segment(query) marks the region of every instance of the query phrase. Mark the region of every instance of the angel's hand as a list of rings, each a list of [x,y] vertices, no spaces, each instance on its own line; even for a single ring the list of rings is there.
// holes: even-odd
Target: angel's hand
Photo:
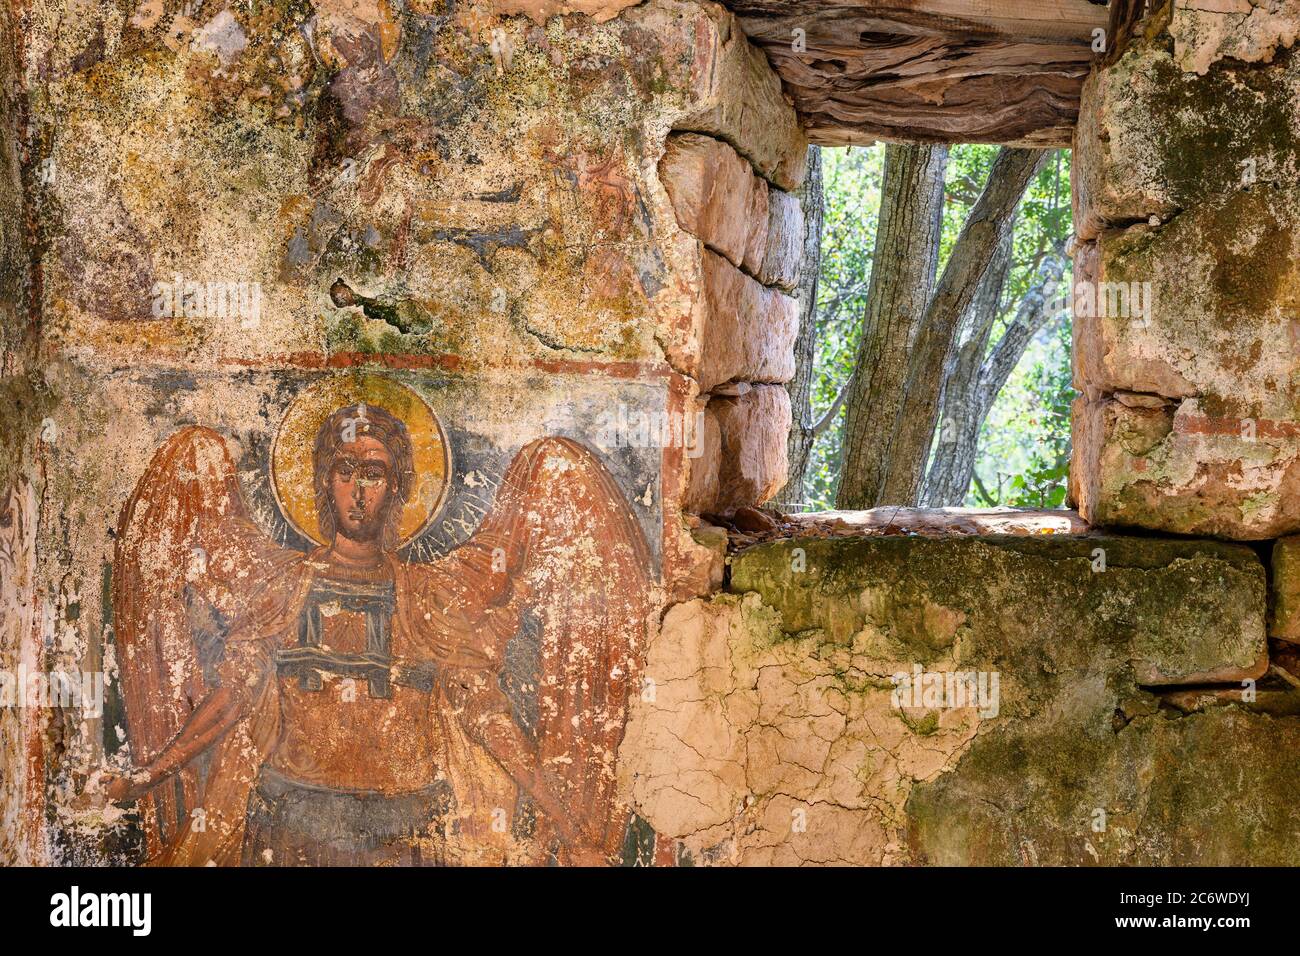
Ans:
[[[143,792],[130,774],[118,771],[106,771],[98,770],[92,773],[83,791],[73,802],[73,808],[77,810],[103,810],[111,804],[120,804],[135,800]]]

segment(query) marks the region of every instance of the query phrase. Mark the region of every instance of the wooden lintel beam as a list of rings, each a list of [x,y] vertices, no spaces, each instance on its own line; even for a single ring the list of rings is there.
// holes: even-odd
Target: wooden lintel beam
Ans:
[[[742,17],[750,18],[795,17],[811,20],[855,16],[877,20],[900,33],[942,33],[955,37],[993,37],[1078,44],[1091,43],[1095,30],[1108,28],[1108,6],[1083,0],[837,0],[725,0],[725,5]]]
[[[960,22],[983,25],[999,35],[1020,39],[1053,38],[1091,42],[1093,29],[1105,29],[1108,21],[1107,5],[1090,3],[1086,0],[857,0],[851,6],[865,8],[902,9],[941,18],[951,18]]]
[[[1083,0],[726,0],[750,40],[762,48],[780,77],[813,142],[827,145],[886,140],[957,143],[976,142],[1043,147],[1068,145],[1077,118],[1083,81],[1099,57],[1092,46],[1095,30],[1108,28],[1108,7]]]

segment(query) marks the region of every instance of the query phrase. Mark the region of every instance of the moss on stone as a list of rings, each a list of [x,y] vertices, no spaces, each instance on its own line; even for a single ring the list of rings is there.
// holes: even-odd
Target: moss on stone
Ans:
[[[1215,705],[1189,717],[1161,707],[1161,698],[1141,680],[1176,681],[1201,671],[1249,665],[1264,652],[1265,571],[1252,548],[1216,541],[1099,535],[1081,536],[923,538],[899,536],[777,541],[734,555],[730,591],[747,593],[747,609],[771,608],[766,626],[820,638],[799,650],[835,661],[837,652],[950,667],[960,646],[963,666],[1000,673],[1000,715],[988,720],[953,769],[911,786],[903,821],[913,859],[920,863],[981,865],[1300,862],[1291,834],[1300,822],[1293,798],[1300,769],[1276,756],[1300,746],[1300,717],[1277,718],[1215,699]],[[897,713],[911,735],[922,738],[942,731],[939,710]],[[832,673],[847,692],[878,693],[884,687],[846,664]]]
[[[1102,107],[1109,120],[1142,143],[1142,148],[1122,151],[1125,161],[1140,167],[1127,171],[1140,179],[1149,177],[1176,209],[1186,208],[1202,200],[1250,185],[1246,163],[1250,162],[1258,182],[1285,182],[1300,163],[1300,144],[1293,107],[1298,63],[1292,51],[1284,51],[1266,68],[1227,63],[1216,64],[1205,76],[1185,73],[1176,65],[1167,35],[1135,42],[1109,71],[1105,79],[1106,101]]]
[[[1230,705],[1175,719],[1166,712],[1133,720],[1116,733],[1088,735],[1069,723],[1048,723],[1033,728],[1007,727],[979,738],[951,773],[914,788],[907,804],[909,843],[917,862],[953,865],[1022,865],[1027,862],[1048,865],[1295,865],[1300,862],[1300,846],[1294,839],[1300,816],[1294,795],[1300,783],[1300,763],[1277,758],[1300,747],[1300,717],[1275,718]]]
[[[959,642],[963,659],[986,662],[1036,655],[1041,640],[1072,641],[1079,650],[1062,662],[1069,666],[1086,666],[1102,646],[1158,684],[1218,670],[1248,669],[1264,656],[1265,574],[1258,556],[1247,547],[1220,542],[1115,536],[967,537],[938,538],[881,536],[771,542],[733,556],[730,589],[733,593],[756,592],[765,604],[779,612],[779,627],[787,634],[819,629],[830,643],[846,647],[866,628],[879,645],[876,652],[925,665],[952,657]]]

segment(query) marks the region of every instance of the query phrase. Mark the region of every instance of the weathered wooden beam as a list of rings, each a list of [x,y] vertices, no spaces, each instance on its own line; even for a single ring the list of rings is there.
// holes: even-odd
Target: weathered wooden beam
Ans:
[[[1052,42],[1091,43],[1094,30],[1108,27],[1107,3],[1088,0],[734,0],[725,4],[740,16],[768,18],[798,16],[808,19],[848,12],[858,17],[877,21],[890,32],[937,33],[959,37],[991,36]]]
[[[1079,94],[1091,60],[1092,52],[999,41],[977,41],[954,47],[929,38],[908,38],[907,42],[872,47],[854,56],[832,51],[828,57],[793,54],[785,47],[768,47],[767,52],[799,109],[812,141],[826,145],[872,142],[876,139],[933,142],[985,142],[1037,147],[1068,146],[1078,112]]]
[[[1083,81],[1097,54],[1091,49],[1095,30],[1107,28],[1107,7],[1082,0],[873,0],[833,3],[823,0],[734,0],[730,3],[750,39],[765,50],[805,122],[811,141],[827,146],[890,140],[934,142],[980,142],[1037,147],[1069,146]]]

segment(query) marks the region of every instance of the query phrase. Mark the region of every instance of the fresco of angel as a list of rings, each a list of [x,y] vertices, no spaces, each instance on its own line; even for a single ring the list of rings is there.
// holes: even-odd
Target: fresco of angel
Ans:
[[[650,563],[644,534],[608,470],[593,452],[571,438],[542,438],[520,449],[504,473],[490,511],[463,546],[425,563],[397,556],[434,516],[451,470],[441,426],[423,399],[399,383],[373,376],[359,383],[318,388],[294,403],[278,433],[272,460],[277,501],[286,519],[317,545],[306,551],[281,546],[250,517],[228,441],[211,428],[192,426],[176,431],[156,452],[121,514],[113,566],[112,605],[132,770],[108,774],[95,785],[103,801],[139,803],[150,863],[161,865],[278,865],[605,864],[617,858],[627,816],[614,801],[616,759],[648,610]],[[532,671],[507,694],[511,641],[530,640]]]

